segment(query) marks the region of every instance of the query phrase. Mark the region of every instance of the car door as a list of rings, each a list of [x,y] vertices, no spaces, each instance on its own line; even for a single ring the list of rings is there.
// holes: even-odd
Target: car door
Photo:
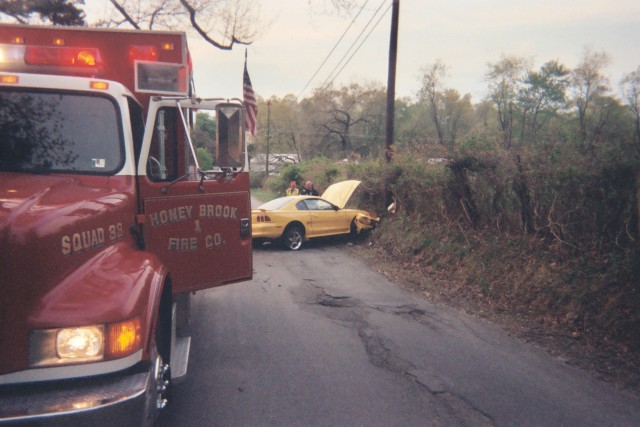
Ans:
[[[337,209],[330,203],[321,199],[307,199],[305,201],[310,211],[313,230],[313,234],[316,236],[322,236],[346,233],[349,231],[349,225],[344,214],[341,210]]]

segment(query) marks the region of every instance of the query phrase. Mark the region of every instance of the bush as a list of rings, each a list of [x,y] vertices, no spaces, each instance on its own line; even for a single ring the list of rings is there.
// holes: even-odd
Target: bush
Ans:
[[[267,184],[270,190],[274,193],[284,195],[286,190],[289,186],[290,181],[296,181],[297,184],[300,185],[302,172],[303,168],[300,164],[289,164],[281,169],[279,176],[268,177]]]
[[[371,237],[376,248],[411,272],[431,277],[445,277],[443,282],[428,286],[447,286],[457,277],[455,291],[443,290],[452,298],[481,298],[500,310],[536,316],[547,327],[564,327],[614,348],[640,352],[640,336],[636,333],[640,322],[640,295],[637,278],[640,273],[640,245],[637,240],[638,226],[635,180],[639,167],[632,159],[590,158],[570,153],[562,147],[551,162],[544,150],[524,150],[505,152],[477,152],[450,159],[447,165],[433,164],[415,154],[396,154],[392,164],[377,160],[347,166],[348,177],[361,180],[364,191],[356,192],[358,206],[370,205],[385,216]],[[383,206],[386,181],[397,203],[397,213],[389,214]],[[525,204],[529,205],[530,218],[524,217]],[[531,231],[524,226],[526,220],[531,221]]]
[[[211,153],[205,148],[200,147],[196,149],[196,154],[200,168],[203,170],[211,170],[213,165],[213,157]]]
[[[312,181],[320,194],[330,185],[336,182],[343,180],[345,174],[342,167],[325,158],[316,158],[311,161],[297,164],[290,164],[282,168],[281,173],[277,176],[269,177],[266,182],[270,190],[278,194],[284,194],[285,189],[289,187],[290,181],[296,181],[297,185],[301,187],[307,181]]]
[[[266,178],[266,173],[261,171],[253,171],[251,172],[250,173],[250,187],[253,188],[262,188],[265,182]]]
[[[336,163],[324,157],[319,157],[303,164],[301,185],[308,181],[312,181],[316,189],[321,194],[330,185],[336,182],[342,181],[344,178],[344,173]]]

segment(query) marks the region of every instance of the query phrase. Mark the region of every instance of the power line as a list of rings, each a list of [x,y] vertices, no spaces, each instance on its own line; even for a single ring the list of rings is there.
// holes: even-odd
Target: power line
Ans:
[[[335,80],[348,64],[354,56],[360,49],[364,43],[386,14],[391,6],[383,13],[375,24],[369,31],[365,37],[337,73],[335,72],[360,39],[384,5],[387,0],[383,0],[363,29],[347,51],[340,60],[336,66],[325,80],[320,87],[322,91],[326,90],[331,83]]]
[[[344,37],[353,25],[358,17],[369,1],[370,0],[365,0],[364,4],[363,4],[358,12],[352,20],[339,39],[328,54],[324,60],[309,80],[301,91],[296,98],[299,98],[304,92],[307,88],[311,82],[316,76],[321,69],[325,64],[329,58],[333,53]]]
[[[276,137],[280,138],[284,136],[288,136],[294,133],[299,136],[316,137],[322,137],[333,134],[332,132],[315,132],[293,131],[288,132],[280,131],[282,132],[271,133],[272,137]],[[348,135],[350,139],[355,140],[375,140],[382,139],[384,135],[372,134],[371,135],[365,134],[357,134],[345,133],[345,135]],[[333,133],[339,133],[338,131]]]

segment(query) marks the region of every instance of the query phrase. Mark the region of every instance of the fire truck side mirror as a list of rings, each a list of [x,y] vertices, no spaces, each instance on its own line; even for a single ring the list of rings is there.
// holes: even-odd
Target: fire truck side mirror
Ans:
[[[245,148],[244,129],[242,117],[242,107],[237,104],[221,104],[216,107],[217,132],[216,155],[215,163],[221,167],[229,167],[240,168],[245,166]]]

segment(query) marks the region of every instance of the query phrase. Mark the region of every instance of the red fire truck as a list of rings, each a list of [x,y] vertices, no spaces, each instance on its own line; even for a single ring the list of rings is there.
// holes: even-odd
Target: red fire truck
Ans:
[[[0,25],[0,423],[50,425],[151,425],[167,402],[170,380],[185,373],[188,351],[189,297],[194,291],[251,279],[252,263],[248,159],[244,136],[244,112],[240,100],[195,97],[185,33]],[[216,137],[194,132],[197,119],[216,124]]]

